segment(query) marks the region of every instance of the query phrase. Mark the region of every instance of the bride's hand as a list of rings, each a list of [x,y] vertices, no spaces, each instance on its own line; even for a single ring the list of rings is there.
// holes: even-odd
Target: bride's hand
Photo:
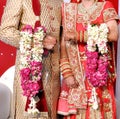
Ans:
[[[69,40],[76,42],[77,40],[77,33],[75,32],[70,32],[68,31],[64,33],[64,37],[66,41],[71,41]]]
[[[69,88],[77,88],[78,87],[78,83],[74,78],[73,76],[70,76],[64,79],[65,81],[65,82]]]

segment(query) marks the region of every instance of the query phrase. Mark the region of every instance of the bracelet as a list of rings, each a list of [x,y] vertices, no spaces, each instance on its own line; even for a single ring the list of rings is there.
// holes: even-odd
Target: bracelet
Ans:
[[[78,42],[83,43],[83,42],[87,42],[88,34],[87,36],[87,31],[80,31],[79,35],[78,36]]]
[[[63,74],[62,74],[64,78],[64,79],[70,77],[68,76],[73,76],[73,73],[71,72],[67,72]]]
[[[65,57],[65,58],[60,59],[60,63],[62,63],[66,61],[69,62],[69,59]]]
[[[60,70],[62,71],[67,69],[71,69],[69,62],[67,64],[61,65],[60,66]]]
[[[72,75],[73,75],[72,70],[70,65],[69,60],[68,58],[63,58],[61,59],[60,60],[60,70],[63,77],[66,78]]]
[[[62,63],[60,63],[60,67],[62,67],[64,65],[69,65],[69,63],[70,62],[66,61]]]
[[[88,35],[87,31],[84,31],[84,42],[87,42],[88,36]]]
[[[67,72],[72,72],[70,68],[66,69],[65,69],[60,72],[63,74]]]
[[[84,32],[82,31],[80,31],[80,42],[83,42],[84,40]]]
[[[71,69],[71,67],[69,66],[63,66],[65,67],[60,67],[60,70],[61,72],[67,70],[67,69]]]

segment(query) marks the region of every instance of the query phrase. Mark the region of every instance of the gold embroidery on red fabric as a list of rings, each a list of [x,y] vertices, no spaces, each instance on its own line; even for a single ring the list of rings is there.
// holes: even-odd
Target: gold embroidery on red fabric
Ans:
[[[60,97],[65,98],[66,99],[68,95],[68,92],[63,90],[60,95]]]
[[[105,22],[111,19],[118,19],[118,16],[114,8],[109,8],[105,10],[104,9],[103,16]]]
[[[76,29],[76,16],[77,8],[77,4],[73,3],[67,4],[69,3],[65,3],[64,6],[64,15],[65,19],[64,17],[64,21],[63,25],[64,23],[63,27],[64,25],[64,30],[67,31],[75,31]]]
[[[82,108],[86,108],[87,97],[85,88],[84,79],[85,81],[84,76],[84,72],[82,68],[83,68],[82,64],[79,57],[80,57],[78,48],[77,44],[73,43],[68,41],[69,42],[66,42],[67,51],[70,63],[75,79],[76,80],[77,80],[79,84],[79,87],[80,88],[76,89],[76,92],[83,92],[81,93],[83,94],[79,93],[79,95],[75,93],[76,94],[72,93],[75,92],[75,90],[74,89],[70,89],[69,93],[68,102],[74,106],[77,107]],[[77,8],[77,4],[73,3],[75,4],[69,3],[71,4],[64,4],[64,27],[65,31],[75,31],[76,29],[76,24]],[[76,98],[76,100],[75,100],[75,96],[79,98]]]
[[[85,96],[83,92],[84,92],[84,90],[80,88],[75,88],[77,89],[70,89],[70,95],[68,95],[68,103],[75,107],[80,108],[86,108],[87,102],[83,101],[80,101],[85,99]],[[73,104],[75,105],[72,105]]]
[[[82,108],[86,108],[87,97],[85,87],[84,81],[85,79],[84,74],[83,67],[78,55],[79,55],[79,50],[78,52],[77,44],[73,44],[70,42],[66,42],[67,51],[71,67],[75,78],[78,82],[79,84],[79,88],[77,89],[70,89],[69,94],[68,101],[69,103],[74,105],[76,107]],[[74,95],[74,92],[80,92],[77,94],[75,93]],[[74,98],[75,96],[79,98],[76,98],[76,101]],[[80,93],[81,92],[83,93]]]
[[[103,102],[103,108],[104,112],[105,116],[104,114],[105,118],[109,119],[113,119],[112,112],[113,114],[112,110],[113,112],[112,107],[112,98],[108,90],[109,89],[105,89],[104,87],[104,90],[102,94]],[[109,100],[107,102],[104,100]]]
[[[98,16],[100,16],[101,13],[104,5],[104,2],[97,2],[99,3],[95,3],[89,8],[91,9],[86,9],[82,4],[81,2],[78,6],[78,10],[77,23],[84,23],[85,24],[92,21],[96,20]]]

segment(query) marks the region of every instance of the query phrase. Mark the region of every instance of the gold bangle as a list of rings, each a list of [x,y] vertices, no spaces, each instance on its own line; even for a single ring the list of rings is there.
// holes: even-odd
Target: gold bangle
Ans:
[[[77,43],[79,40],[79,34],[76,30],[76,38],[75,39]]]
[[[70,73],[63,74],[63,78],[66,78],[70,76],[73,76],[73,73],[72,72],[68,72]]]
[[[83,43],[83,33],[84,32],[80,31],[80,39],[79,37],[81,43],[82,41]]]
[[[68,65],[69,66],[70,66],[69,62],[65,62],[65,63],[60,64],[60,67],[63,67]]]
[[[65,67],[67,68],[61,68],[60,71],[62,72],[69,69],[70,70],[72,69],[69,67]]]
[[[69,66],[60,67],[61,72],[62,71],[66,69],[70,69],[72,68],[68,65]]]
[[[65,65],[69,65],[69,62],[65,61],[67,62],[64,62],[60,63],[60,67],[64,66]]]
[[[72,70],[68,68],[69,69],[66,69],[60,72],[63,74],[67,72],[72,72]]]
[[[88,34],[86,30],[84,33],[84,42],[87,42],[88,36]]]

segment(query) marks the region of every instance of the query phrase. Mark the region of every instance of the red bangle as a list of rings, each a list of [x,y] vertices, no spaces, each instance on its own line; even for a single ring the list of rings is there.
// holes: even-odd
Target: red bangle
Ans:
[[[73,76],[73,73],[71,72],[67,72],[63,74],[62,74],[64,78],[66,78],[70,76]]]

